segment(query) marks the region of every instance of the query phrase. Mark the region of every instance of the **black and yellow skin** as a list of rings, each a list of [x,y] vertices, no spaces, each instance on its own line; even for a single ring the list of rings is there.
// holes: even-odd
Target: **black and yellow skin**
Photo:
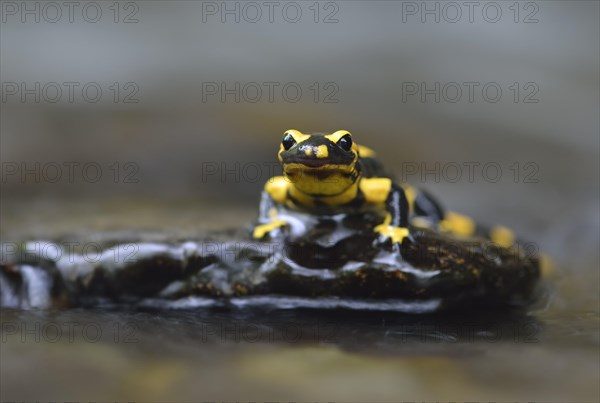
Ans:
[[[282,164],[284,176],[277,176],[268,181],[262,194],[259,215],[259,225],[254,228],[253,238],[261,239],[276,230],[287,225],[286,221],[280,218],[278,212],[282,206],[315,214],[330,214],[339,212],[359,210],[366,207],[384,209],[386,213],[382,223],[373,228],[381,237],[400,244],[409,237],[409,216],[411,225],[431,227],[460,236],[482,235],[482,230],[471,218],[452,212],[445,212],[431,196],[408,185],[395,183],[385,172],[373,150],[354,142],[351,134],[343,129],[330,134],[305,134],[297,130],[288,130],[284,134],[278,153],[278,159]],[[510,246],[515,242],[511,231],[503,227],[495,227],[484,235],[502,246]]]

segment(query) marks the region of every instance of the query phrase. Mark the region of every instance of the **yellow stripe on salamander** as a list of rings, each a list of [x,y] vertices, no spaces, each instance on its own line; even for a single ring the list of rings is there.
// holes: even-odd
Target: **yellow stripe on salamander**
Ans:
[[[500,246],[507,248],[511,246],[515,243],[515,236],[513,232],[509,229],[503,226],[496,226],[491,229],[489,236],[491,241],[492,241]]]
[[[325,137],[334,143],[337,143],[341,138],[342,137],[348,134],[350,134],[348,131],[344,130],[339,130],[329,135],[325,135]]]
[[[317,147],[317,150],[315,156],[320,159],[322,158],[326,158],[329,156],[328,149],[326,145],[321,145]]]
[[[294,139],[297,143],[299,143],[306,140],[310,138],[312,136],[303,133],[297,130],[291,129],[289,130],[288,130],[284,133],[289,133]]]
[[[358,151],[361,157],[368,158],[374,158],[376,154],[375,151],[368,147],[362,145],[358,145]]]
[[[329,155],[328,149],[326,145],[321,145],[317,147],[315,155],[318,158],[327,158]],[[304,151],[305,155],[309,157],[313,155],[313,150],[311,147],[307,147]]]
[[[555,276],[557,272],[556,265],[552,258],[544,253],[540,253],[540,268],[541,276],[545,278],[550,278]]]
[[[402,184],[402,187],[404,191],[411,211],[414,211],[414,204],[416,199],[417,193],[417,191],[411,186],[407,184]]]
[[[284,203],[287,198],[287,193],[290,183],[282,176],[275,176],[268,181],[265,186],[265,191],[272,197],[275,202],[280,203]]]
[[[476,224],[474,220],[464,215],[450,211],[445,214],[444,219],[439,222],[439,226],[442,231],[446,231],[461,236],[470,236],[474,235],[476,228]]]
[[[259,225],[254,229],[253,233],[253,237],[259,239],[263,238],[266,234],[279,227],[287,225],[287,222],[283,220],[275,220],[271,222],[266,224]]]
[[[359,186],[365,197],[367,202],[375,204],[385,203],[391,189],[392,185],[391,179],[387,178],[365,178],[360,180]]]
[[[383,223],[375,227],[374,231],[386,237],[390,238],[393,243],[402,243],[403,239],[409,236],[409,232],[408,228],[406,228],[391,226],[391,214],[387,213]]]

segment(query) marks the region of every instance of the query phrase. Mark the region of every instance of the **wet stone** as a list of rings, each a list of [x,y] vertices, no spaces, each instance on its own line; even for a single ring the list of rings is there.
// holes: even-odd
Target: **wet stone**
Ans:
[[[206,306],[244,307],[257,305],[284,309],[299,308],[340,308],[364,310],[384,310],[414,313],[430,312],[468,306],[523,307],[535,300],[540,290],[540,259],[517,244],[511,248],[501,248],[482,238],[460,239],[425,228],[411,227],[412,240],[405,240],[401,246],[377,238],[372,231],[379,218],[372,213],[344,214],[315,218],[296,213],[293,221],[299,224],[264,242],[250,239],[249,228],[207,234],[197,239],[182,239],[146,240],[143,234],[133,234],[125,239],[105,239],[98,243],[101,250],[92,256],[76,250],[67,250],[60,240],[45,243],[46,249],[33,241],[21,242],[14,253],[4,253],[0,270],[1,306],[22,308],[39,307],[96,306],[100,304],[119,304],[157,308],[196,308]],[[64,251],[51,257],[41,252],[50,247]]]

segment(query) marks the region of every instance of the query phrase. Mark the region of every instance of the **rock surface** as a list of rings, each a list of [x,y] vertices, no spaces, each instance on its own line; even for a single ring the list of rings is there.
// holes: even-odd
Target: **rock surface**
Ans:
[[[423,228],[412,227],[413,240],[407,240],[399,247],[374,237],[372,216],[340,215],[321,219],[298,232],[293,228],[268,241],[258,242],[249,238],[246,229],[210,234],[199,240],[145,241],[143,236],[125,241],[104,240],[82,251],[69,246],[74,242],[23,242],[2,264],[0,275],[3,307],[39,307],[92,306],[109,303],[171,308],[187,308],[221,305],[266,305],[281,308],[309,307],[390,310],[417,313],[468,305],[523,306],[534,299],[540,274],[539,259],[518,245],[512,248],[501,248],[483,239],[461,240]]]

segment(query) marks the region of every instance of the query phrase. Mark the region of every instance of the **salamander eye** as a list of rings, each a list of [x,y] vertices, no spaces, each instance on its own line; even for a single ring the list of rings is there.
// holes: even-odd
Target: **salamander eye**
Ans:
[[[283,138],[282,143],[283,146],[285,150],[288,150],[296,144],[296,141],[290,133],[286,133]]]
[[[346,151],[350,151],[352,147],[353,142],[351,137],[348,133],[338,140],[337,145],[341,147],[342,149]]]

